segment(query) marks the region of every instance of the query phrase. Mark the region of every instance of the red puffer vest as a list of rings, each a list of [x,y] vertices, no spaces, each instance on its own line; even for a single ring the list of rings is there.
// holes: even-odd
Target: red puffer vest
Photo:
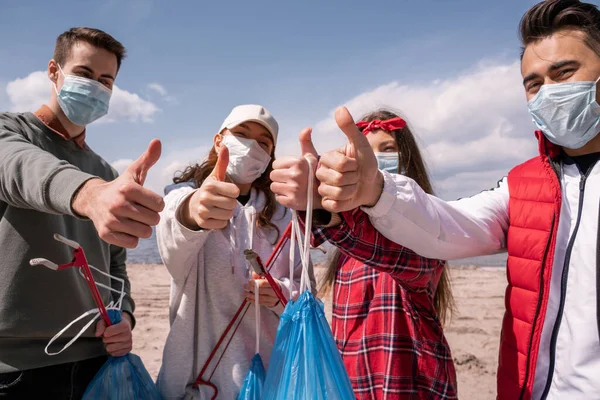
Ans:
[[[551,164],[551,159],[558,156],[560,150],[545,139],[541,132],[535,132],[539,142],[540,155],[512,169],[508,175],[509,199],[509,225],[507,237],[507,249],[508,253],[507,272],[508,286],[506,290],[505,301],[506,310],[502,327],[497,384],[498,400],[530,399],[531,395],[539,346],[547,305],[561,203],[561,191],[558,177]]]

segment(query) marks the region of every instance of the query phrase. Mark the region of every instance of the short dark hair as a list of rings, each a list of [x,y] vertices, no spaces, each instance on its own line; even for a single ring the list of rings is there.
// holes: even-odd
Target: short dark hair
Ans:
[[[126,49],[122,44],[104,31],[97,29],[85,27],[77,27],[70,29],[62,34],[57,38],[53,57],[56,62],[62,66],[70,56],[73,46],[79,42],[86,42],[98,48],[104,49],[112,53],[116,56],[118,69],[120,68],[121,62],[126,56]]]
[[[575,0],[546,0],[537,4],[531,8],[525,13],[520,22],[520,37],[522,45],[522,55],[526,46],[548,37],[564,29],[572,29],[581,31],[586,33],[585,44],[600,56],[600,11],[596,5]]]

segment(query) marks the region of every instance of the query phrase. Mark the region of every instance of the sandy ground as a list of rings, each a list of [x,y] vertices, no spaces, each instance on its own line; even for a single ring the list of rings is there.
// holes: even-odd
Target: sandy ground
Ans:
[[[459,385],[459,399],[495,400],[495,374],[498,356],[498,349],[501,321],[504,309],[503,296],[506,283],[504,268],[453,267],[451,275],[458,310],[446,328],[446,334],[452,350],[457,370]],[[136,316],[138,322],[134,334],[134,352],[141,357],[152,376],[156,377],[160,367],[163,346],[169,329],[168,314],[169,292],[169,276],[163,265],[137,265],[133,264],[128,266],[133,289],[133,296],[137,304]]]

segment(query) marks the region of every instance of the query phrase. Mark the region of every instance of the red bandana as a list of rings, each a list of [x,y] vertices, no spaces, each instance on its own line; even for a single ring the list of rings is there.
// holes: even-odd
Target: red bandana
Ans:
[[[388,133],[406,127],[406,121],[400,117],[396,117],[388,120],[383,121],[379,120],[374,120],[369,122],[359,121],[356,125],[359,129],[363,128],[362,133],[366,135],[375,130],[382,130]]]

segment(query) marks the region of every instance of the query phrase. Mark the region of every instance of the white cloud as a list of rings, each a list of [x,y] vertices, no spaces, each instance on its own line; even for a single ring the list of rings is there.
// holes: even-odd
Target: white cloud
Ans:
[[[138,95],[121,89],[116,86],[113,89],[113,95],[111,99],[110,107],[108,115],[104,118],[103,118],[98,121],[108,123],[122,121],[136,122],[141,121],[145,123],[152,123],[154,116],[161,110],[153,103],[143,99]]]
[[[472,70],[451,78],[433,80],[429,84],[419,85],[397,81],[382,85],[368,92],[360,94],[344,103],[356,119],[378,107],[389,107],[401,113],[407,120],[420,141],[427,161],[432,170],[438,192],[442,197],[451,199],[491,187],[513,166],[534,155],[536,151],[536,143],[533,133],[534,128],[527,111],[524,93],[522,88],[519,61],[510,64],[482,63]],[[332,110],[327,118],[314,125],[313,141],[320,152],[330,150],[342,146],[346,140],[335,124]],[[278,154],[289,153],[299,153],[297,141],[295,137],[279,144]],[[491,177],[491,172],[500,176]]]
[[[156,92],[162,96],[167,96],[168,93],[166,89],[161,85],[157,83],[151,83],[149,84],[148,85],[148,89],[149,89]]]
[[[119,174],[120,175],[129,167],[134,160],[132,159],[119,159],[119,160],[112,162],[111,165]]]
[[[49,91],[53,89],[46,72],[42,71],[36,71],[23,78],[16,79],[8,83],[6,87],[6,92],[9,98],[11,111],[34,111],[48,101]]]
[[[175,104],[177,102],[175,98],[169,94],[166,88],[162,85],[158,83],[154,82],[147,85],[148,90],[149,90],[158,94],[161,98],[164,101],[171,104]]]
[[[42,71],[36,71],[23,78],[16,79],[8,83],[6,87],[6,91],[10,104],[11,111],[34,111],[41,105],[47,102],[49,98],[50,90],[54,90],[46,72]],[[119,88],[120,87],[114,86],[108,115],[97,122],[104,123],[119,122],[123,121],[136,122],[140,121],[148,123],[152,122],[154,117],[160,110],[154,103],[143,99],[138,95]]]

